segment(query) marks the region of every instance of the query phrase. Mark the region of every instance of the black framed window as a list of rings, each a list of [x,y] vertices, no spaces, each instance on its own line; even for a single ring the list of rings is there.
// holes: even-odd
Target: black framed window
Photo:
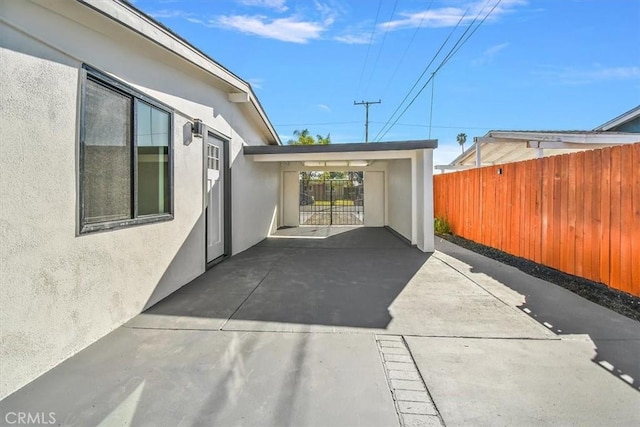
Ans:
[[[166,106],[91,68],[85,67],[85,79],[83,89],[80,148],[80,232],[87,232],[130,225],[172,219],[172,183],[173,143],[172,132],[173,112]]]

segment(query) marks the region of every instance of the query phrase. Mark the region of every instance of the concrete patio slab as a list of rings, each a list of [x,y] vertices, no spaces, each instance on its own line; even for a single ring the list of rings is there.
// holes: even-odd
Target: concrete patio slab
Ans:
[[[0,418],[11,412],[55,413],[59,425],[293,426],[546,425],[638,425],[640,362],[640,324],[589,302],[558,287],[441,240],[434,254],[423,254],[387,230],[358,228],[344,231],[305,230],[318,238],[279,238],[267,240],[223,262],[123,326],[0,402]]]
[[[593,426],[629,426],[640,425],[640,398],[637,392],[591,362],[596,347],[586,336],[562,340],[514,340],[406,337],[407,343],[437,407],[447,426],[473,425],[478,426],[512,425],[523,426],[558,425]]]
[[[373,336],[356,335],[231,333],[233,332],[142,330],[121,328],[114,332],[0,403],[0,413],[15,412],[41,412],[54,414],[56,425],[69,426],[142,426],[146,425],[171,426],[391,426],[398,425],[398,419]]]
[[[254,247],[218,265],[130,321],[125,325],[130,327],[145,328],[160,328],[207,330],[219,330],[227,320],[270,272],[280,259],[287,256],[288,250],[275,251],[265,248]]]
[[[390,250],[364,248],[356,251],[339,248],[331,250],[300,248],[282,258],[269,274],[222,328],[225,330],[291,332],[381,333],[428,336],[455,336],[540,338],[555,338],[554,334],[498,299],[466,277],[438,259],[406,246]]]
[[[587,300],[563,288],[524,273],[517,269],[460,247],[442,239],[436,239],[436,257],[443,260],[453,269],[468,278],[500,300],[525,314],[554,333],[559,338],[576,335],[584,335],[594,342],[596,351],[591,361],[640,393],[640,327],[640,323]]]

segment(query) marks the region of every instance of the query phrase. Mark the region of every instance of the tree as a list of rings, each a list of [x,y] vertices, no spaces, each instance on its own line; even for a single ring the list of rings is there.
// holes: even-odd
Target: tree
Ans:
[[[459,133],[457,136],[457,142],[461,145],[462,149],[463,154],[464,152],[464,145],[466,141],[467,137],[466,133]]]
[[[303,130],[296,130],[292,133],[298,139],[290,139],[288,142],[289,145],[326,145],[331,143],[330,134],[325,137],[318,134],[315,139],[309,132],[307,128]]]
[[[327,145],[331,143],[330,134],[325,137],[318,134],[315,139],[309,132],[307,128],[302,130],[294,130],[293,135],[298,139],[290,139],[287,143],[290,145]],[[310,190],[310,181],[318,175],[313,172],[301,172],[302,189],[301,190],[302,193],[308,194]]]

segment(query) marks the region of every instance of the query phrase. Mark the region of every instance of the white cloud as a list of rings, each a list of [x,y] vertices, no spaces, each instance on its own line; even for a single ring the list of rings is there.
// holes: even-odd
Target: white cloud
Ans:
[[[484,51],[484,55],[487,56],[494,56],[499,52],[509,46],[509,42],[504,42],[506,43],[503,43],[492,46]]]
[[[589,84],[602,81],[623,80],[640,80],[640,67],[636,66],[629,66],[607,67],[597,64],[590,68],[586,68],[564,67],[566,68],[550,67],[545,71],[537,71],[532,74],[540,76],[553,82],[553,83],[575,85]]]
[[[334,40],[342,43],[351,44],[368,44],[371,39],[371,33],[360,33],[358,34],[347,34],[340,36],[334,37]]]
[[[317,104],[317,107],[321,110],[327,112],[332,112],[331,108],[328,106],[324,104]]]
[[[288,10],[288,8],[286,5],[286,0],[238,0],[239,3],[243,5],[248,6],[262,7],[272,9],[281,12]]]
[[[317,0],[314,0],[315,9],[320,15],[324,24],[328,26],[333,24],[338,16],[343,15],[345,12],[341,4],[331,0],[331,3],[323,3]]]
[[[272,19],[262,16],[231,15],[233,16],[219,16],[213,23],[219,26],[239,31],[245,33],[287,42],[300,43],[306,43],[311,40],[320,38],[322,32],[326,30],[326,27],[316,22],[299,20],[295,17]]]
[[[473,65],[482,65],[490,63],[494,59],[497,54],[506,48],[511,44],[507,42],[495,45],[488,48],[482,53],[481,57],[473,61]]]
[[[420,26],[434,28],[455,26],[462,18],[462,23],[470,23],[478,14],[481,20],[496,4],[499,0],[482,0],[475,1],[466,7],[445,7],[422,11],[414,12],[403,12],[399,13],[400,19],[381,23],[380,27],[390,31],[404,29],[415,28]],[[517,6],[526,4],[525,0],[503,0],[495,8],[487,20],[496,20],[501,16],[512,11]],[[469,11],[464,15],[468,7]]]

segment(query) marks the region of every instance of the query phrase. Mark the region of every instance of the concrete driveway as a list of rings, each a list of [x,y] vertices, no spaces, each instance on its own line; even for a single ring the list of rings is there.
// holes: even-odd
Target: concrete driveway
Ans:
[[[591,425],[640,425],[640,324],[580,298],[560,288],[443,241],[434,254],[423,254],[385,229],[336,227],[285,230],[219,265],[115,331],[1,402],[0,414],[27,412],[53,413],[59,425],[274,426]]]

